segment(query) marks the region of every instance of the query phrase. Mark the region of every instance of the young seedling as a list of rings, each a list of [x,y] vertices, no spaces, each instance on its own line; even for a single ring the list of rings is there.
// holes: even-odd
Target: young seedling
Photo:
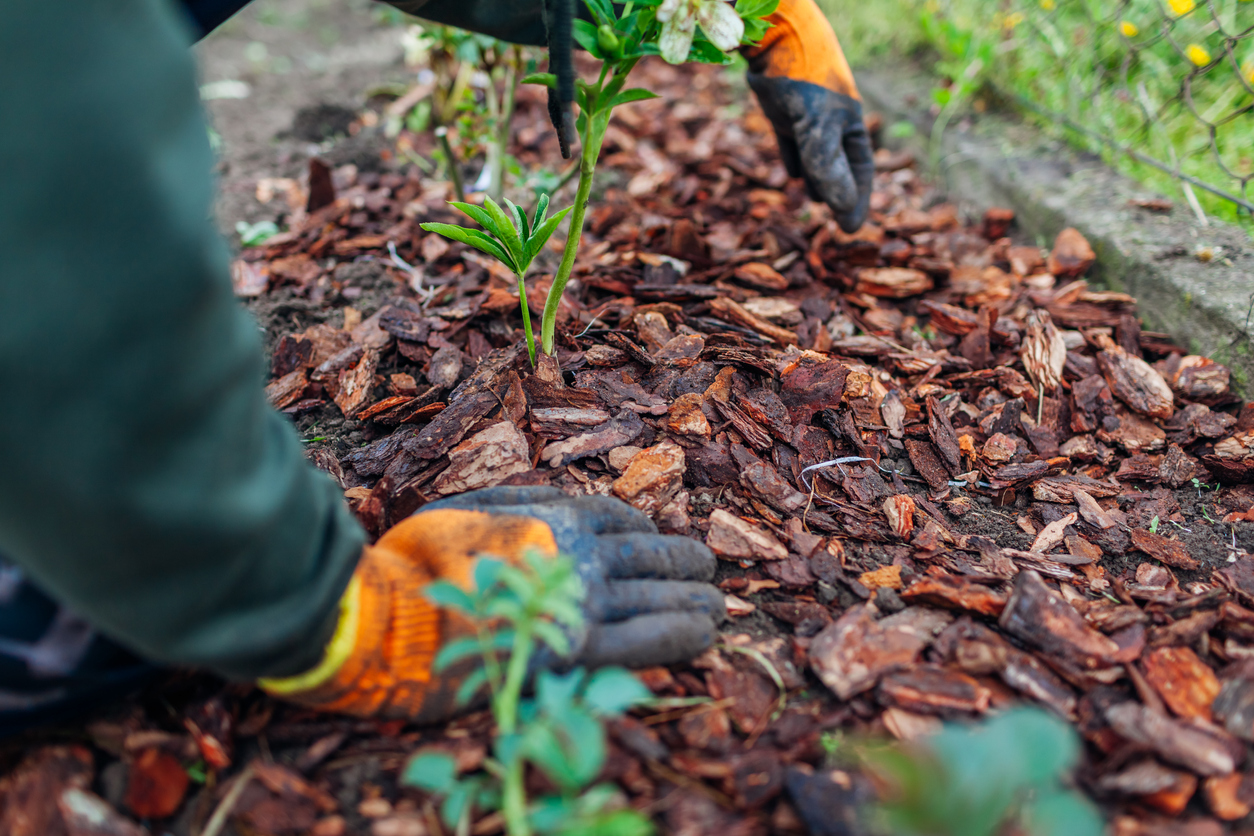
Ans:
[[[533,260],[571,209],[567,208],[547,218],[549,199],[547,194],[541,196],[532,219],[529,221],[525,213],[509,200],[504,200],[510,211],[509,217],[491,197],[486,198],[484,207],[458,202],[450,203],[482,226],[485,232],[443,223],[421,223],[422,230],[436,233],[468,245],[496,258],[511,270],[517,278],[526,343],[531,364],[535,366],[537,358],[525,287],[525,277]]]
[[[469,833],[472,812],[501,811],[509,836],[529,836],[534,833],[597,836],[646,836],[654,831],[647,817],[622,805],[620,792],[610,784],[592,785],[604,764],[607,752],[603,721],[650,697],[649,690],[622,668],[603,668],[591,674],[579,667],[563,675],[542,671],[535,677],[535,698],[522,699],[522,691],[538,653],[569,654],[568,630],[578,630],[583,622],[579,605],[583,591],[571,559],[562,555],[553,560],[530,552],[519,567],[482,557],[474,568],[474,589],[468,592],[445,581],[430,585],[426,593],[434,602],[467,615],[476,626],[477,635],[453,641],[440,652],[433,667],[437,673],[478,660],[481,665],[466,676],[457,692],[458,703],[467,704],[487,685],[496,728],[492,757],[485,762],[484,772],[459,778],[453,756],[440,752],[419,752],[408,764],[401,780],[441,797],[441,818],[455,834]],[[528,800],[524,784],[526,764],[536,767],[558,790],[558,795]]]
[[[585,0],[593,20],[573,20],[574,40],[602,64],[595,84],[576,80],[575,99],[579,112],[574,124],[581,143],[575,204],[559,215],[573,212],[563,255],[546,299],[541,326],[541,352],[554,354],[556,321],[560,302],[576,261],[596,166],[612,112],[617,106],[658,97],[644,88],[623,89],[630,73],[645,55],[659,55],[672,64],[694,61],[718,64],[731,63],[729,52],[762,39],[769,25],[762,19],[774,11],[779,0],[737,0],[734,6],[724,0],[630,0],[618,8],[609,0]],[[557,77],[550,72],[529,75],[521,81],[557,88]],[[524,301],[524,322],[533,366],[536,360]],[[443,225],[439,232],[460,241],[450,230],[461,228]],[[513,269],[509,260],[477,244],[471,244],[494,254]]]
[[[857,754],[884,801],[875,812],[878,818],[876,832],[907,836],[991,836],[1011,832],[1037,836],[1099,836],[1105,830],[1099,813],[1086,798],[1066,786],[1063,780],[1079,759],[1080,743],[1071,727],[1039,709],[1016,709],[978,726],[947,725],[941,732],[911,745],[865,745]]]
[[[602,64],[595,84],[576,80],[575,99],[579,112],[574,124],[581,143],[578,185],[569,232],[561,262],[546,300],[541,329],[541,351],[553,354],[556,319],[561,298],[572,271],[580,244],[586,211],[598,158],[613,109],[621,105],[658,97],[644,88],[624,89],[627,77],[645,55],[660,55],[672,65],[692,61],[727,65],[732,60],[728,53],[740,46],[758,42],[770,26],[762,19],[774,11],[779,0],[737,0],[734,6],[722,0],[630,0],[620,7],[608,0],[585,0],[593,20],[574,20],[573,38]],[[528,75],[523,81],[556,88],[559,82],[552,72]]]

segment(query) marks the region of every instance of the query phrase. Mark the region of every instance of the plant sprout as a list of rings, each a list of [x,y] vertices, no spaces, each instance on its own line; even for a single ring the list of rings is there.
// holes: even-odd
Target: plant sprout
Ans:
[[[525,277],[532,261],[562,221],[572,211],[569,207],[546,219],[549,201],[546,193],[540,197],[533,219],[529,222],[525,213],[509,200],[504,200],[513,218],[507,216],[498,204],[488,196],[483,207],[456,201],[450,204],[484,227],[485,232],[442,223],[421,223],[422,230],[436,233],[473,247],[498,259],[517,276],[520,303],[529,358],[534,368],[537,358],[525,287]]]
[[[602,64],[596,82],[576,80],[575,101],[579,112],[574,124],[581,143],[575,204],[559,215],[571,212],[571,221],[562,257],[546,300],[541,325],[541,352],[554,355],[556,320],[561,298],[571,275],[579,248],[596,165],[614,107],[658,97],[644,88],[624,89],[627,78],[638,62],[647,55],[660,55],[671,64],[689,61],[718,64],[731,63],[728,52],[743,44],[757,43],[770,25],[762,19],[774,11],[779,0],[737,0],[734,6],[722,0],[629,0],[618,10],[610,0],[584,0],[594,20],[573,20],[573,39]],[[557,78],[551,72],[529,75],[521,81],[557,88]],[[524,301],[524,323],[533,364],[536,360]],[[448,230],[461,228],[444,225],[436,231],[460,241]],[[496,252],[478,247],[493,254],[513,269],[514,265]],[[501,229],[507,238],[511,230]]]

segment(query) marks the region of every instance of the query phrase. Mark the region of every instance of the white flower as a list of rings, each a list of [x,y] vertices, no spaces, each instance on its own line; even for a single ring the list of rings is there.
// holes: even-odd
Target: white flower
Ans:
[[[687,60],[698,22],[707,37],[716,47],[725,52],[733,50],[739,45],[744,33],[744,23],[731,5],[723,0],[664,0],[657,10],[657,19],[663,24],[659,39],[659,52],[668,63],[679,64]]]

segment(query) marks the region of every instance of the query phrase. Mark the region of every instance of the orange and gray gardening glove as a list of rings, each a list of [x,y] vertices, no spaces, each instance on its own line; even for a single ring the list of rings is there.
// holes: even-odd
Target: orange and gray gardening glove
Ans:
[[[865,220],[869,204],[874,170],[869,137],[863,122],[860,98],[848,64],[829,22],[813,0],[781,0],[776,11],[766,18],[773,25],[758,44],[743,50],[749,64],[748,80],[776,132],[782,159],[790,175],[804,177],[810,197],[828,203],[843,231],[855,232]]]
[[[571,637],[572,653],[565,659],[548,658],[546,664],[599,666],[613,664],[639,667],[685,661],[712,644],[718,621],[725,617],[722,593],[707,582],[714,576],[715,558],[703,544],[685,537],[662,536],[646,516],[622,502],[606,497],[571,497],[554,488],[491,488],[432,503],[388,531],[372,546],[367,546],[342,600],[339,623],[319,665],[307,673],[280,680],[262,680],[260,685],[273,695],[317,709],[366,717],[434,722],[454,714],[459,674],[433,675],[432,666],[440,647],[474,631],[466,617],[437,607],[424,596],[425,586],[440,578],[470,589],[474,560],[481,555],[517,562],[530,549],[553,557],[560,552],[573,557],[586,592],[583,605],[586,624]]]

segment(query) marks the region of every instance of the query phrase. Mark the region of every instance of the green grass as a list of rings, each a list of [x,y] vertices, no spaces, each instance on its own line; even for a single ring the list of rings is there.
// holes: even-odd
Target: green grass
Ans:
[[[1187,0],[905,0],[881,0],[873,5],[845,0],[820,0],[856,68],[914,56],[935,62],[939,75],[954,78],[970,73],[963,90],[991,89],[1046,127],[1084,149],[1100,152],[1120,170],[1180,202],[1186,197],[1179,180],[1038,112],[1033,107],[1063,114],[1080,126],[1145,154],[1241,197],[1241,179],[1254,177],[1254,59],[1254,0],[1215,0],[1213,7]],[[1254,229],[1249,216],[1232,203],[1195,186],[1192,191],[1207,214]],[[1254,202],[1254,181],[1249,181],[1244,198]],[[938,102],[944,104],[949,93],[938,83]]]

